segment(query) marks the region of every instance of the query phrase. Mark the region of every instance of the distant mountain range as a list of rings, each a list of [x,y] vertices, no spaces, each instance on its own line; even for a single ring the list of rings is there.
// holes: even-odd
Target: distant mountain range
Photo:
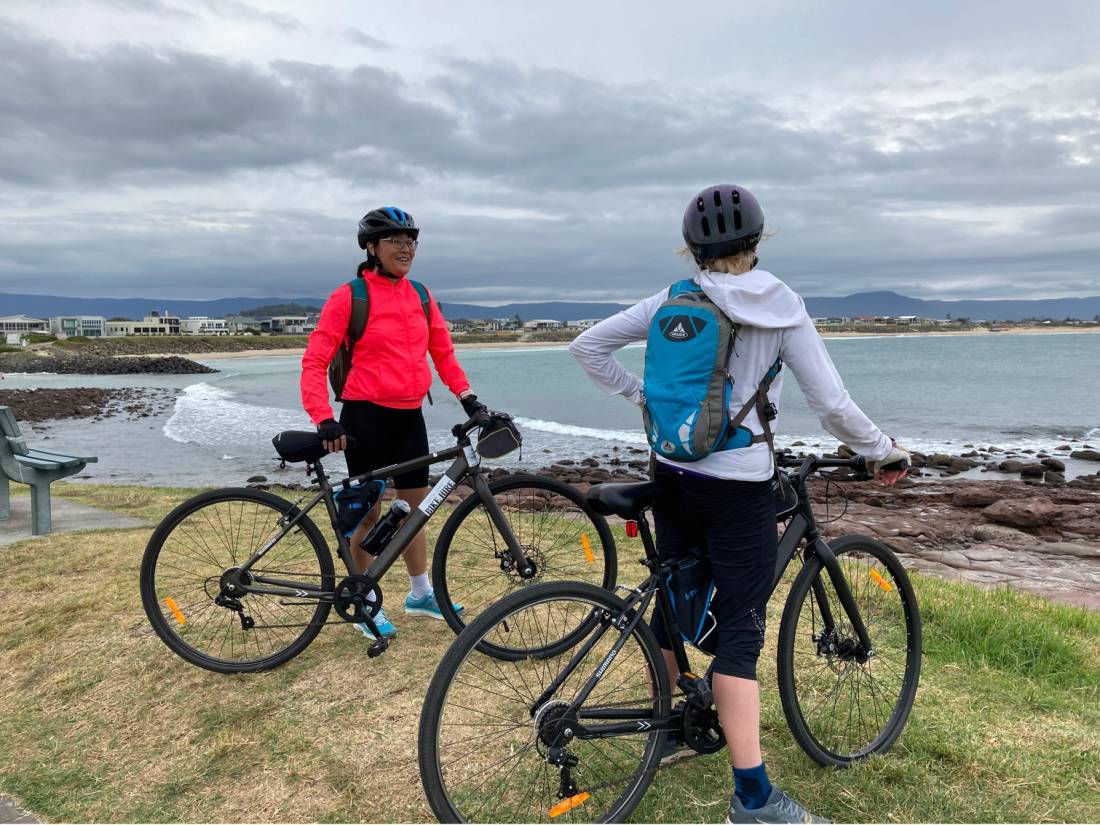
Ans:
[[[807,309],[812,317],[840,316],[847,317],[864,315],[891,316],[912,315],[933,318],[962,318],[1013,321],[1035,318],[1092,320],[1100,314],[1100,296],[1037,300],[926,300],[904,296],[890,291],[858,293],[842,297],[806,297]],[[127,298],[73,298],[58,296],[0,293],[0,316],[19,315],[41,318],[63,315],[85,315],[139,319],[154,310],[184,317],[195,316],[223,317],[263,305],[284,304],[323,306],[324,298],[242,297],[202,300]],[[525,320],[537,319],[572,320],[605,318],[625,308],[627,304],[584,302],[544,302],[514,303],[496,307],[448,302],[442,302],[442,308],[448,319],[503,318],[518,315]]]

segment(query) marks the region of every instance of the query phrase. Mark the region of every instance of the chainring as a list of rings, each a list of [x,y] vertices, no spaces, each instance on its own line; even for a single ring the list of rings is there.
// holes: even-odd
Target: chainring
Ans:
[[[371,576],[349,576],[342,580],[336,588],[334,593],[333,606],[338,615],[346,621],[360,624],[367,615],[373,619],[383,605],[383,594],[376,581]],[[375,597],[373,601],[367,599],[373,593]]]
[[[684,708],[681,723],[681,734],[684,741],[689,747],[701,754],[708,754],[717,752],[725,746],[726,740],[720,724],[717,712],[713,705],[705,708],[700,708],[689,702]]]

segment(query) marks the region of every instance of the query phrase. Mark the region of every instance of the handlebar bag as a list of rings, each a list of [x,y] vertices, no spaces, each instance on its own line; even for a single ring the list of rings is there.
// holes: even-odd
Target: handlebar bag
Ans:
[[[522,446],[522,436],[510,416],[503,414],[494,414],[490,419],[489,423],[480,428],[477,444],[477,451],[483,458],[498,458]]]

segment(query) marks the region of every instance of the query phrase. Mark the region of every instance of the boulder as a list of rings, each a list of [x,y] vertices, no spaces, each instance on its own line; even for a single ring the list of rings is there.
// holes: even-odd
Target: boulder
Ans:
[[[246,483],[252,484],[257,483],[263,483],[269,480],[263,475],[253,475],[246,480]]]
[[[1041,463],[1029,463],[1024,465],[1020,468],[1020,472],[1023,477],[1036,477],[1034,478],[1042,477],[1046,471],[1046,469]]]
[[[1100,451],[1092,449],[1084,449],[1071,452],[1070,457],[1074,459],[1094,461],[1100,461]]]
[[[1047,470],[1044,474],[1044,483],[1052,485],[1060,485],[1065,483],[1066,479],[1064,473],[1053,470]]]
[[[1024,499],[1002,499],[983,509],[982,514],[988,521],[1020,527],[1039,527],[1050,523],[1058,516],[1060,509],[1047,498],[1036,497]]]
[[[1060,472],[1064,472],[1066,468],[1064,462],[1055,458],[1044,458],[1041,462],[1042,465],[1048,469]]]
[[[984,486],[963,487],[955,492],[952,498],[952,504],[957,507],[963,507],[967,508],[978,507],[985,508],[1004,498],[1004,495]]]
[[[1024,466],[1024,462],[1014,459],[1010,459],[1001,462],[998,466],[998,469],[1003,472],[1014,473],[1020,472]]]

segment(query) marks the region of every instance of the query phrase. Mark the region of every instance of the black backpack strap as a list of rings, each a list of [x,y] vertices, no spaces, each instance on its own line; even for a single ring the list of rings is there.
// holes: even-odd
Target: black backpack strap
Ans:
[[[421,283],[409,278],[409,282],[417,292],[420,298],[423,311],[430,327],[431,319],[431,301],[429,293],[426,287]]]
[[[777,358],[760,382],[754,393],[731,420],[730,425],[730,431],[734,430],[741,425],[745,418],[752,409],[756,408],[764,433],[753,435],[753,443],[768,442],[769,450],[774,453],[774,437],[770,425],[770,414],[768,398],[767,394],[771,385],[782,369],[782,358]]]
[[[365,279],[361,276],[348,283],[352,296],[351,312],[348,325],[347,338],[351,348],[362,337],[365,331],[369,317],[370,303],[369,291]]]

